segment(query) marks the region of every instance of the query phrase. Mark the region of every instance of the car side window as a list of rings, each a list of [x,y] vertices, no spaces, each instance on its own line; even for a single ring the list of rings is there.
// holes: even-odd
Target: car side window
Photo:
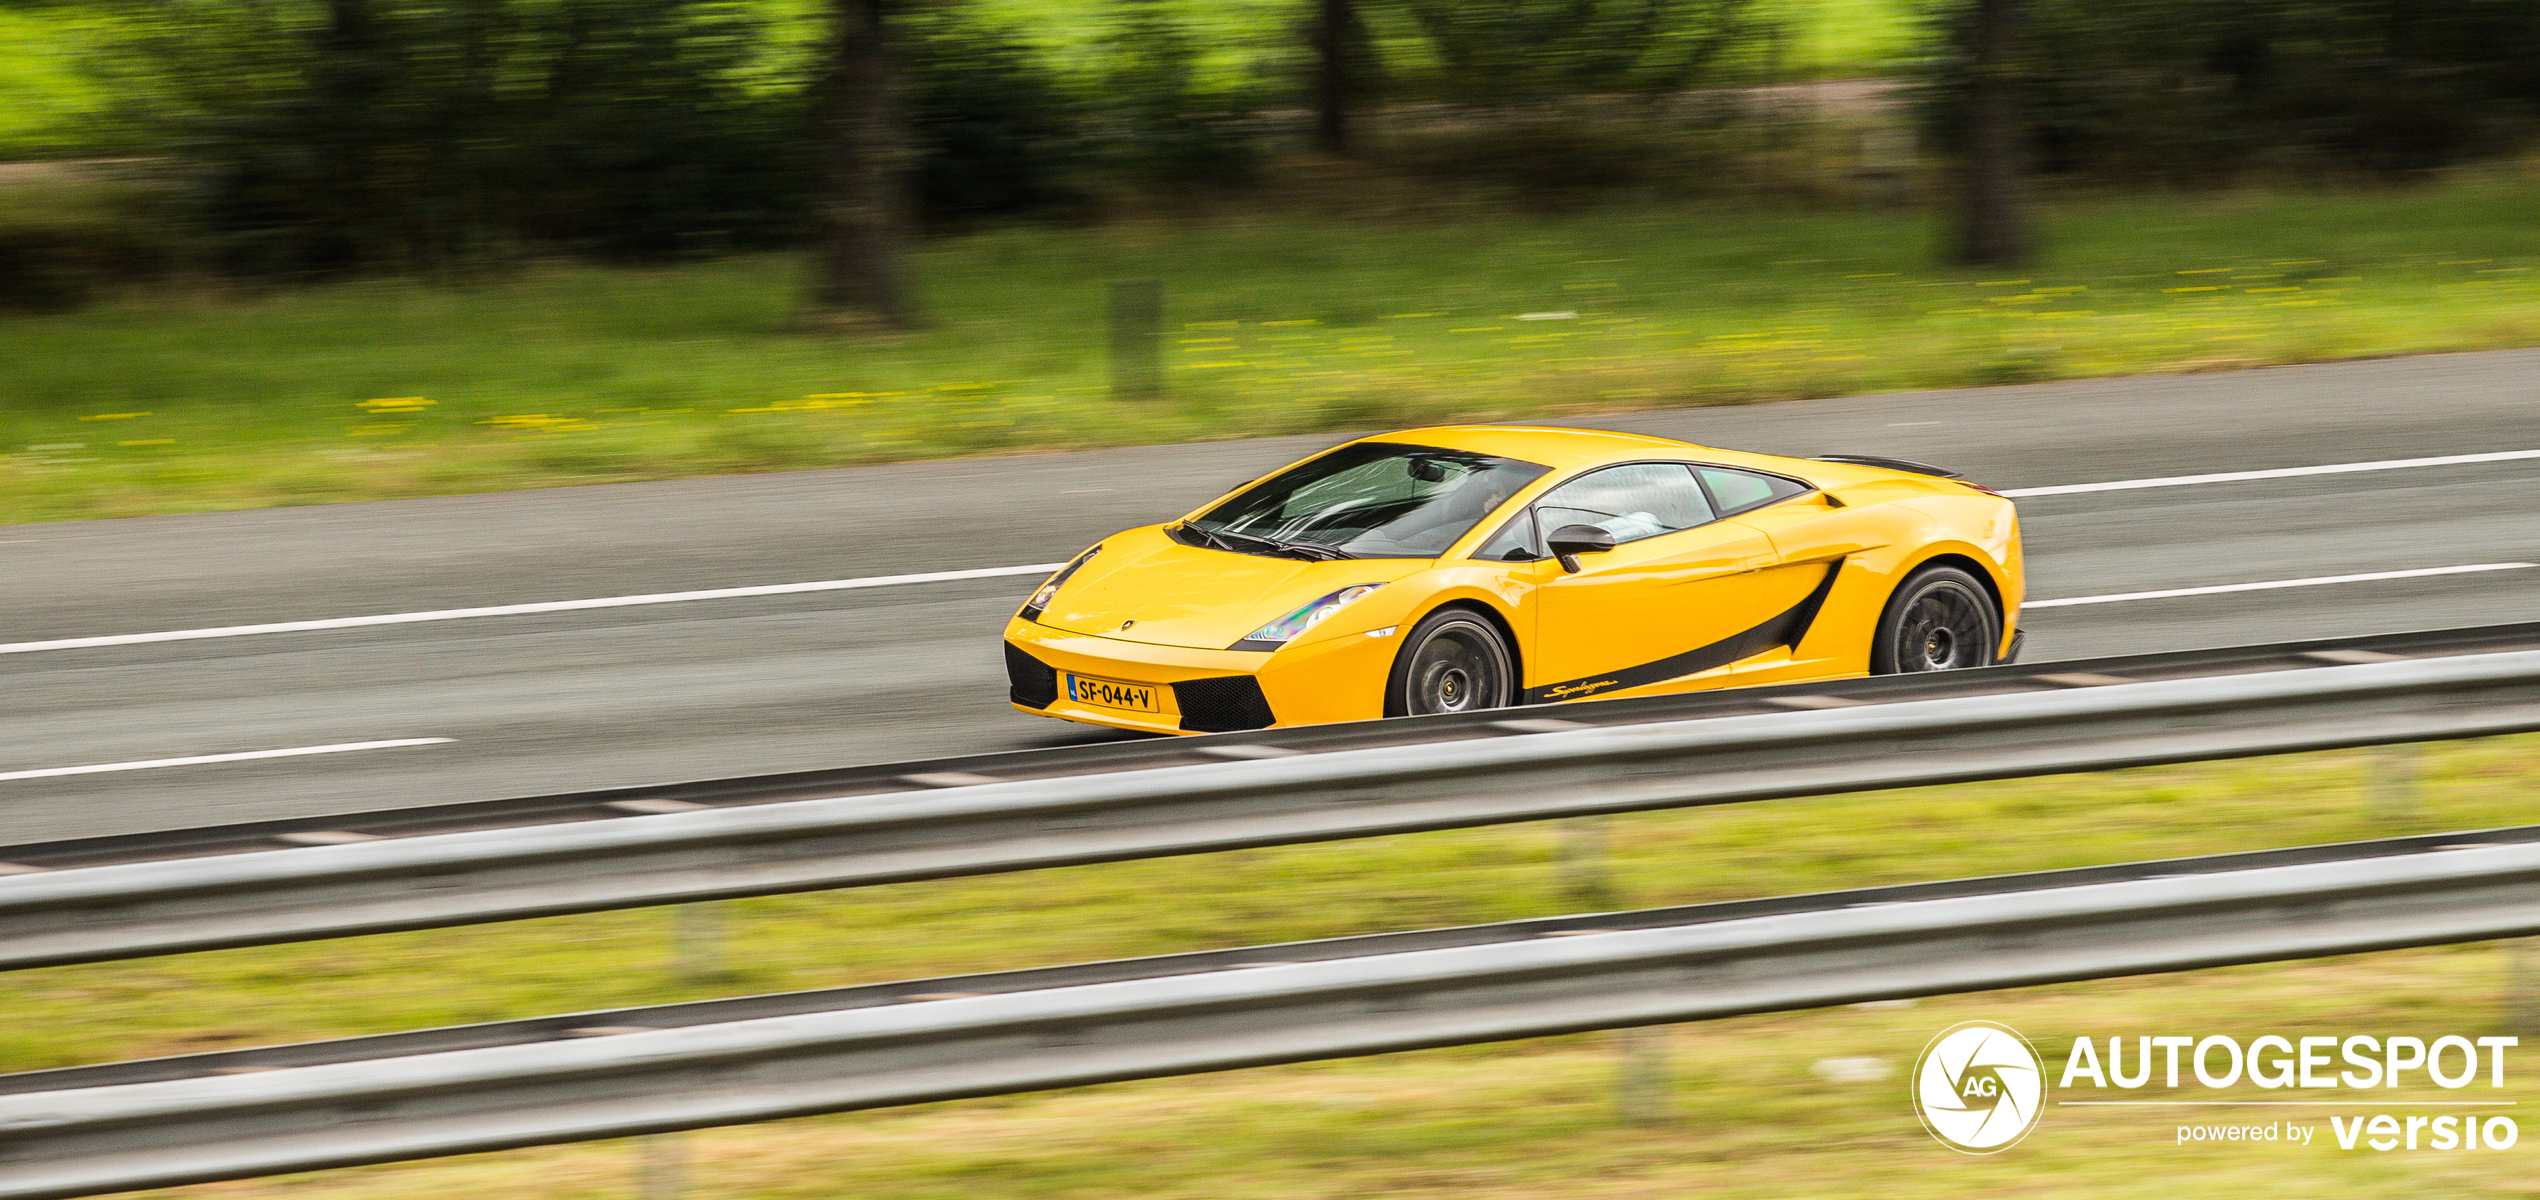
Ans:
[[[1791,479],[1762,473],[1715,466],[1699,466],[1694,469],[1722,514],[1735,514],[1810,491],[1808,486]]]
[[[1535,505],[1539,526],[1547,532],[1574,524],[1587,524],[1606,530],[1618,544],[1698,526],[1714,519],[1715,513],[1685,463],[1638,463],[1603,468],[1549,490]]]
[[[1506,562],[1526,562],[1539,561],[1548,556],[1543,551],[1531,509],[1522,509],[1471,555],[1476,560]]]

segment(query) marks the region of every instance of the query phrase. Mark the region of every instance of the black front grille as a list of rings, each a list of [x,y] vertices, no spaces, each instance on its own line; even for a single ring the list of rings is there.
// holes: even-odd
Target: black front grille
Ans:
[[[1275,718],[1256,680],[1249,675],[1199,679],[1172,684],[1182,717],[1179,728],[1192,732],[1226,732],[1266,728],[1275,723]]]
[[[1057,673],[1052,667],[1039,661],[1009,642],[1004,644],[1005,661],[1009,678],[1011,700],[1016,704],[1035,709],[1044,709],[1057,699]]]

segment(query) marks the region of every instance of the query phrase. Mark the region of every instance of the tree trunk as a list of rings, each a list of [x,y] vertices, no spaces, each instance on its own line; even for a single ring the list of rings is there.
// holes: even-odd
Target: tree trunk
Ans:
[[[1342,155],[1351,149],[1350,111],[1354,82],[1350,69],[1352,27],[1356,19],[1352,0],[1317,0],[1317,17],[1313,31],[1317,64],[1315,87],[1317,148],[1327,154]]]
[[[369,0],[328,0],[326,25],[317,34],[317,57],[309,82],[316,105],[316,126],[310,149],[316,162],[319,185],[313,201],[318,229],[308,240],[307,260],[297,265],[328,273],[371,267],[388,254],[378,216],[375,144],[380,135],[372,109],[386,83],[381,38]]]
[[[1977,0],[1970,33],[1972,57],[1967,134],[1962,166],[1962,201],[1957,260],[1966,265],[2008,266],[2027,259],[2030,241],[2025,212],[2025,170],[2014,40],[2017,34],[2016,0]]]
[[[906,329],[911,323],[901,266],[910,153],[887,23],[888,0],[833,0],[834,24],[827,72],[820,84],[818,121],[825,158],[823,190],[815,207],[819,233],[810,320],[817,324],[846,328]]]

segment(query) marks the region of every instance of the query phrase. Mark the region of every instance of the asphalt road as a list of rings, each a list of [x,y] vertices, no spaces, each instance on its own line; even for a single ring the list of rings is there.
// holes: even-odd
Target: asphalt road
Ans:
[[[0,782],[0,842],[1022,748],[1105,735],[1014,713],[1005,706],[996,631],[1033,576],[0,656],[0,772],[402,738],[449,737],[447,744]],[[1227,486],[1341,439],[1306,437],[168,518],[0,527],[0,643],[1052,562],[1113,531],[1175,515]],[[1940,461],[2000,488],[2540,448],[2540,352],[2516,351],[2265,370],[1641,413],[1574,422],[1778,453],[1871,452]],[[2540,459],[2515,462],[2025,499],[2032,597],[2040,599],[2540,558]],[[2038,610],[2028,619],[2030,660],[2540,618],[2540,569]]]

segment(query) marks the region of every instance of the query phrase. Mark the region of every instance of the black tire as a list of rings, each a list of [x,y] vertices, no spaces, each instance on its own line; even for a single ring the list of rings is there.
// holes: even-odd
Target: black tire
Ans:
[[[1388,682],[1385,715],[1395,716],[1474,711],[1505,707],[1516,701],[1516,683],[1513,656],[1497,628],[1485,618],[1468,610],[1447,608],[1420,621],[1403,640]]]
[[[1870,667],[1872,674],[1915,673],[1992,665],[2001,641],[2000,614],[1983,582],[1960,568],[1932,565],[1914,573],[1895,591],[1878,623],[1871,648]]]

